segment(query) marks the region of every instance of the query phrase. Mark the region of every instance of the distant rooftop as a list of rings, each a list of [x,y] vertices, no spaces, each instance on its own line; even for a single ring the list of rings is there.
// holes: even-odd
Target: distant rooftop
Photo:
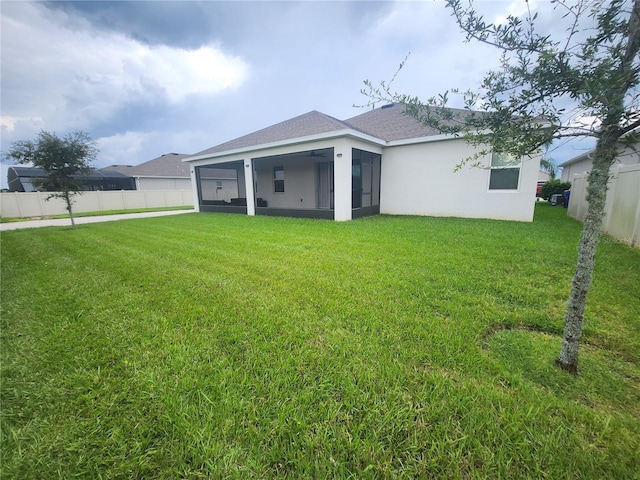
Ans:
[[[189,157],[189,154],[167,153],[148,161],[135,166],[127,165],[113,165],[102,168],[103,171],[116,171],[129,176],[140,177],[190,177],[190,173],[189,166],[181,161],[185,158]]]

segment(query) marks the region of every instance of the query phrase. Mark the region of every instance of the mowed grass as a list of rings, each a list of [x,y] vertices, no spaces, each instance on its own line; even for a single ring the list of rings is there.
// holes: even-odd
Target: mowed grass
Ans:
[[[579,378],[554,368],[581,225],[567,218],[565,210],[538,204],[534,223],[457,219],[378,216],[345,223],[217,214],[194,214],[87,225],[2,232],[2,333],[2,478],[102,478],[106,479],[265,478],[640,478],[640,251],[603,237],[598,251],[595,277],[587,309]]]

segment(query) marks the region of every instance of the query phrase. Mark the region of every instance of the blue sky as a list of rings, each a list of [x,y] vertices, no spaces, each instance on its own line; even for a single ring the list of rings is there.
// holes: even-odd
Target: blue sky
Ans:
[[[136,165],[168,152],[193,153],[314,109],[343,120],[363,111],[353,106],[368,102],[360,92],[364,80],[389,80],[410,51],[409,59],[394,83],[396,91],[427,98],[455,87],[464,89],[477,87],[487,69],[497,66],[499,53],[488,46],[464,43],[464,37],[441,1],[387,2],[167,2],[0,2],[1,26],[1,149],[6,152],[14,141],[33,138],[41,129],[63,135],[81,129],[98,141],[100,152],[95,167],[117,164]],[[526,10],[525,0],[476,2],[489,20],[499,20],[509,14],[522,15]],[[550,156],[560,162],[586,151],[592,144],[573,142],[554,150]],[[532,9],[540,13],[541,24],[554,28],[554,14],[550,1],[528,1]],[[1,184],[6,187],[6,165],[2,165]]]

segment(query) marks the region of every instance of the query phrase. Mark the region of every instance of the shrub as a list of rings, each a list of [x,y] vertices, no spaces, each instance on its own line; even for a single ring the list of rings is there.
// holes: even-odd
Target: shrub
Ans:
[[[571,187],[571,182],[564,182],[557,179],[546,181],[542,187],[541,193],[541,197],[546,200],[550,199],[552,195],[557,194],[564,194],[564,190],[569,190]]]

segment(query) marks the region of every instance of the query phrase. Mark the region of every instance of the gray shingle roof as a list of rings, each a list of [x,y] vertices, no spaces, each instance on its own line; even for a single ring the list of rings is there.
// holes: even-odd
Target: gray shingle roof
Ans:
[[[189,166],[181,161],[185,158],[191,156],[187,154],[169,153],[135,166],[121,165],[115,165],[106,167],[101,170],[117,171],[130,176],[143,176],[166,177],[190,177],[190,173]]]
[[[107,173],[115,172],[130,177],[160,177],[183,178],[190,178],[190,169],[189,165],[183,162],[183,159],[192,156],[187,154],[169,153],[135,166],[127,165],[114,165],[102,168],[101,171]],[[227,179],[236,179],[236,173],[234,170],[209,168],[207,175],[212,178]]]
[[[387,142],[432,136],[440,134],[436,129],[424,125],[409,115],[404,114],[404,104],[390,104],[361,114],[346,120],[342,121],[315,110],[199,152],[192,156],[203,156],[298,138],[343,130],[354,130],[374,137]],[[452,109],[457,113],[468,114],[467,110]]]
[[[409,115],[404,114],[404,104],[391,104],[364,113],[351,118],[344,121],[344,123],[355,129],[388,142],[407,139],[426,137],[441,134],[435,129],[424,125]]]
[[[276,124],[249,134],[221,144],[195,154],[197,156],[233,150],[259,145],[308,136],[336,131],[345,130],[351,128],[343,122],[315,110],[310,112]]]

